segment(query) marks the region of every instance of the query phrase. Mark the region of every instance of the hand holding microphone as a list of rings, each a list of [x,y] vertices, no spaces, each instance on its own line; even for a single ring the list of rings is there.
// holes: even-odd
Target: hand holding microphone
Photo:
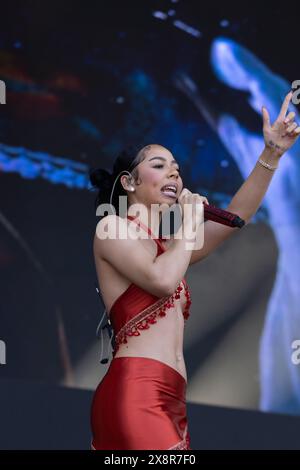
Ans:
[[[214,222],[229,226],[234,228],[235,227],[241,228],[245,225],[245,221],[238,216],[238,215],[225,210],[221,209],[209,204],[207,198],[196,193],[192,193],[186,188],[184,188],[178,198],[177,202],[180,204],[183,211],[183,216],[185,211],[184,206],[186,204],[191,204],[195,205],[196,214],[196,218],[193,224],[199,225],[200,211],[197,212],[197,204],[202,203],[204,206],[204,219],[214,221]]]
[[[199,226],[203,223],[204,219],[204,210],[203,203],[206,201],[208,205],[208,199],[196,193],[193,193],[184,187],[177,200],[180,205],[182,213],[182,221],[184,232],[188,239],[191,239],[195,233],[198,233]]]

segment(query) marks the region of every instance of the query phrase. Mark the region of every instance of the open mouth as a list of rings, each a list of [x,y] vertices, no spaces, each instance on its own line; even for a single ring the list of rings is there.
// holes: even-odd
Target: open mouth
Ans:
[[[161,192],[165,197],[168,197],[173,199],[177,199],[177,188],[176,186],[171,184],[172,185],[166,185],[162,187]]]

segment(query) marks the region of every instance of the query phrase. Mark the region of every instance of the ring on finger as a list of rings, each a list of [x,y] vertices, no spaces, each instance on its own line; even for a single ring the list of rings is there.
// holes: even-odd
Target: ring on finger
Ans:
[[[292,118],[286,122],[284,122],[285,126],[288,127],[292,124],[293,124],[294,120],[294,118]]]
[[[293,123],[287,128],[287,132],[289,133],[294,131],[298,126],[299,125],[295,122]]]

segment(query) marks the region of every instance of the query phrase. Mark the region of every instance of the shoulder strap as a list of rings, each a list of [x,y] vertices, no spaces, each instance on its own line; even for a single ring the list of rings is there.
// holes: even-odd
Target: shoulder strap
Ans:
[[[165,252],[165,248],[163,246],[160,238],[156,238],[149,227],[148,227],[142,222],[135,217],[133,216],[127,215],[127,217],[128,219],[133,221],[140,227],[147,231],[150,236],[151,234],[151,237],[156,243],[159,248],[160,248],[161,252]]]

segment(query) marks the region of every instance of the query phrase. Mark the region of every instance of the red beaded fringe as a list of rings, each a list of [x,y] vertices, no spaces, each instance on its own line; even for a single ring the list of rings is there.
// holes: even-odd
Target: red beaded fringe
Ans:
[[[126,323],[119,331],[115,337],[115,343],[114,354],[116,353],[121,343],[127,343],[127,336],[140,336],[140,330],[149,329],[151,324],[157,323],[157,318],[165,316],[168,308],[174,307],[174,299],[180,299],[180,293],[183,288],[180,283],[172,296],[159,299],[157,302],[148,307]],[[183,314],[185,321],[187,320],[190,314],[189,309],[191,302],[190,292],[184,279],[183,283],[185,288],[186,303]]]
[[[178,443],[167,450],[191,450],[190,447],[190,435],[187,426],[186,426],[183,439]]]

